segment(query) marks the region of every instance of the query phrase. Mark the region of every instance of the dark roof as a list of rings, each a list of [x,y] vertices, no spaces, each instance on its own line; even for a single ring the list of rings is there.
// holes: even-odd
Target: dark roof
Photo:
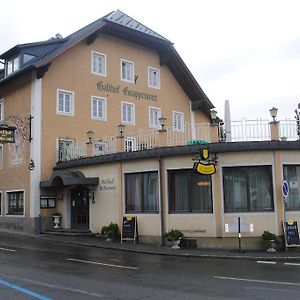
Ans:
[[[101,32],[135,43],[154,50],[160,55],[160,63],[166,65],[170,70],[192,102],[192,109],[200,109],[210,117],[209,110],[214,107],[197,82],[175,49],[170,41],[119,10],[112,12],[62,39],[52,39],[42,42],[18,45],[12,48],[0,56],[0,59],[7,59],[19,53],[27,53],[35,56],[35,58],[23,65],[21,69],[5,78],[2,78],[0,73],[0,86],[14,78],[20,76],[24,73],[36,69],[47,68],[51,61],[79,42],[86,40],[91,42],[96,38],[98,33]]]
[[[99,180],[98,177],[85,177],[85,176],[82,172],[78,171],[63,171],[55,170],[57,171],[53,171],[53,172],[48,180],[40,182],[40,187],[42,188],[46,188],[62,186],[83,185],[87,185],[91,186],[94,185],[98,185]]]

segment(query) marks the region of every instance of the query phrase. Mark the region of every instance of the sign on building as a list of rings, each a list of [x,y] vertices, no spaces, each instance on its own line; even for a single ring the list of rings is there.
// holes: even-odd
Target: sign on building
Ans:
[[[9,143],[15,143],[15,138],[14,133],[16,128],[12,126],[8,126],[8,125],[3,124],[1,125],[0,126],[0,144]]]

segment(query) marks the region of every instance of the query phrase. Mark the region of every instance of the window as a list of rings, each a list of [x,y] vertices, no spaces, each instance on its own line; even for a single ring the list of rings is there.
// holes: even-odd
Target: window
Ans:
[[[169,195],[169,210],[171,213],[182,212],[201,212],[212,213],[212,203],[211,180],[211,176],[207,175],[203,175],[197,174],[191,169],[182,169],[180,170],[172,170],[168,171]]]
[[[4,99],[0,99],[0,121],[3,121],[4,119]]]
[[[18,71],[20,67],[19,56],[16,57],[6,61],[6,76],[7,76],[12,73]]]
[[[40,208],[55,208],[56,206],[56,197],[54,196],[42,196],[41,194],[40,199]]]
[[[57,113],[60,114],[73,116],[74,114],[74,93],[71,91],[58,90],[57,93]]]
[[[23,57],[23,63],[25,64],[34,58],[36,57],[33,55],[28,54],[24,54]]]
[[[106,56],[107,55],[92,51],[92,60],[91,58],[92,64],[91,62],[92,73],[95,74],[99,75],[106,76]]]
[[[93,96],[92,97],[92,118],[94,119],[106,121],[106,99],[104,98]]]
[[[125,139],[125,152],[137,151],[136,150],[136,139],[132,137],[128,137],[126,138]]]
[[[127,81],[130,82],[134,82],[134,64],[132,62],[124,60],[121,60],[121,80]]]
[[[233,212],[237,211],[241,212],[266,211],[273,211],[273,197],[272,174],[271,166],[256,166],[254,167],[229,167],[223,168],[224,205],[225,212]]]
[[[4,168],[3,167],[3,144],[0,144],[0,169]]]
[[[181,112],[177,112],[173,111],[173,129],[176,131],[184,131],[184,114]]]
[[[61,162],[62,161],[66,161],[71,159],[74,158],[74,141],[66,139],[59,139],[58,141],[57,150],[58,148],[57,155],[57,161]]]
[[[154,213],[158,212],[158,200],[159,196],[158,187],[158,172],[142,172],[144,173],[139,173],[125,174],[125,193],[126,209],[126,213],[137,213],[150,212]]]
[[[23,215],[24,213],[24,192],[22,191],[15,191],[13,192],[7,192],[7,200],[8,206],[7,204],[8,210],[8,215]]]
[[[289,188],[288,201],[286,202],[286,206],[287,210],[300,210],[300,165],[287,165],[283,166],[283,171],[284,179],[288,182]]]
[[[161,116],[161,112],[160,108],[150,107],[149,108],[149,127],[152,128],[159,128],[160,126],[159,119]]]
[[[148,85],[149,87],[159,89],[160,87],[160,71],[157,69],[153,69],[155,68],[148,67]]]
[[[121,102],[121,111],[122,115],[121,117],[122,123],[125,123],[134,125],[135,121],[135,111],[134,104],[126,102]]]

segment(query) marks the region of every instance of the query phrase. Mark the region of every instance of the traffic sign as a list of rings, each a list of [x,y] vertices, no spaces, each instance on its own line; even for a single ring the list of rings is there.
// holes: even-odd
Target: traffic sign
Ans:
[[[287,199],[289,192],[289,186],[287,181],[285,180],[283,180],[282,185],[282,193],[285,199],[286,197]]]

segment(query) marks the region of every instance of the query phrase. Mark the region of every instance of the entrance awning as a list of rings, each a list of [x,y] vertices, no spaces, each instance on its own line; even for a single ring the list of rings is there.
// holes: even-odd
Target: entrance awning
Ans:
[[[40,182],[40,188],[44,188],[59,187],[77,185],[83,185],[87,186],[98,185],[99,181],[99,177],[85,177],[85,176],[82,172],[78,171],[65,171],[57,170],[52,172],[52,174],[48,180]]]

